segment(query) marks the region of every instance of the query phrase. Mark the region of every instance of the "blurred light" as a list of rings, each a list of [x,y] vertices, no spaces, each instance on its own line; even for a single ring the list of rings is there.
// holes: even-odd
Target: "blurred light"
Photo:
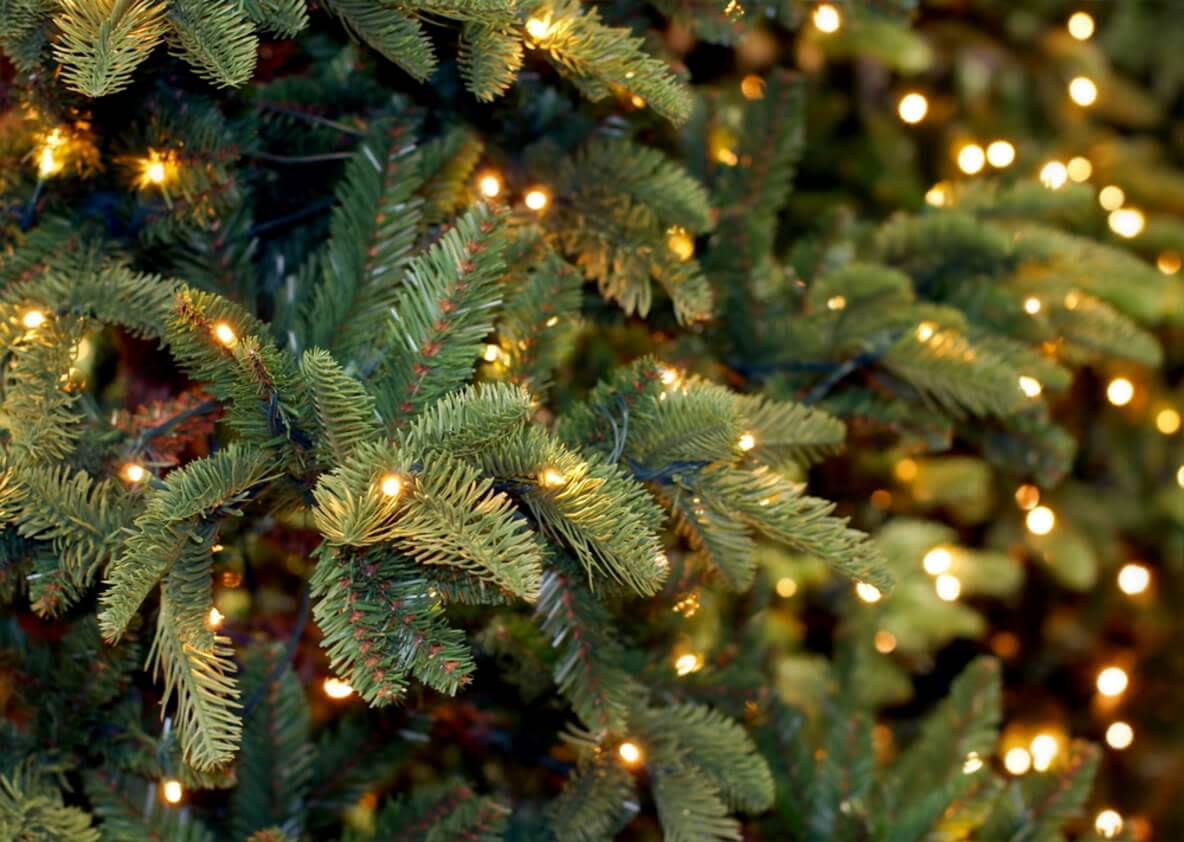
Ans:
[[[984,763],[978,752],[969,752],[966,756],[962,769],[963,774],[972,774],[982,768]]]
[[[128,482],[135,483],[141,482],[146,477],[147,472],[143,466],[137,463],[128,463],[123,470],[123,476]]]
[[[924,119],[928,110],[928,100],[922,93],[912,92],[903,96],[898,103],[898,112],[901,119],[908,124],[915,124]]]
[[[1008,750],[1004,757],[1004,766],[1009,773],[1016,776],[1020,776],[1026,774],[1032,766],[1032,759],[1030,754],[1027,749],[1020,747],[1016,747]]]
[[[926,192],[925,199],[926,203],[934,207],[943,207],[949,202],[949,186],[947,182],[942,181],[937,183]]]
[[[736,166],[739,160],[735,152],[731,149],[727,147],[722,147],[717,150],[715,157],[717,161],[729,167]]]
[[[677,371],[668,367],[663,367],[660,371],[660,382],[664,385],[669,386],[674,384],[678,380],[679,376]]]
[[[1123,827],[1123,821],[1121,815],[1113,809],[1106,809],[1097,814],[1095,821],[1094,826],[1097,833],[1104,838],[1113,838],[1121,832]]]
[[[841,26],[842,21],[841,16],[837,8],[829,3],[822,3],[815,8],[812,18],[814,26],[820,31],[824,33],[830,34],[838,31]]]
[[[861,600],[867,603],[877,603],[882,597],[881,591],[875,586],[869,583],[859,582],[855,588],[857,595]]]
[[[746,452],[753,449],[756,443],[754,435],[750,433],[745,433],[740,436],[738,443],[739,449]]]
[[[1181,487],[1184,487],[1184,464],[1178,468],[1176,475],[1177,484]]]
[[[957,158],[958,167],[965,173],[969,175],[973,175],[981,171],[985,163],[985,153],[981,146],[974,144],[967,144],[958,151]]]
[[[1125,193],[1120,187],[1113,185],[1108,185],[1100,190],[1098,197],[1100,205],[1104,210],[1113,211],[1121,208],[1125,201]]]
[[[1025,511],[1035,508],[1039,504],[1040,496],[1040,492],[1038,487],[1032,484],[1023,484],[1015,491],[1015,499],[1018,506]]]
[[[1130,683],[1127,673],[1122,668],[1115,666],[1104,668],[1098,675],[1096,682],[1098,692],[1107,697],[1116,697],[1124,693]]]
[[[630,99],[630,103],[636,108],[644,108],[646,104],[645,100],[639,95],[633,94]]]
[[[501,181],[498,177],[492,174],[487,174],[479,179],[479,190],[486,198],[495,198],[500,194],[502,186]]]
[[[1089,14],[1082,11],[1073,13],[1068,20],[1067,27],[1070,34],[1073,38],[1083,41],[1087,40],[1093,35],[1095,28],[1094,18]]]
[[[1033,760],[1033,765],[1036,771],[1048,771],[1059,750],[1059,743],[1054,735],[1043,733],[1036,736],[1032,741],[1030,750]]]
[[[502,356],[502,350],[497,344],[487,344],[485,348],[482,356],[485,361],[490,363],[495,362]]]
[[[1010,166],[1014,161],[1016,152],[1014,146],[1009,142],[1005,140],[997,140],[990,143],[986,150],[986,155],[988,163],[995,168],[1004,168]]]
[[[1129,239],[1138,236],[1143,230],[1145,223],[1145,218],[1141,211],[1134,208],[1120,208],[1110,213],[1108,219],[1109,226],[1113,232],[1122,237]]]
[[[540,189],[535,188],[528,192],[525,197],[525,203],[528,208],[535,211],[541,211],[547,206],[549,199],[546,193]]]
[[[566,476],[554,467],[548,467],[542,473],[540,477],[540,483],[546,487],[555,488],[564,486],[567,482]]]
[[[1181,425],[1181,417],[1178,411],[1172,408],[1166,408],[1159,411],[1156,416],[1156,426],[1159,432],[1165,435],[1169,435],[1173,434],[1179,430]]]
[[[923,566],[926,572],[935,576],[945,573],[949,570],[952,563],[952,555],[949,550],[943,547],[937,547],[930,550],[923,558]]]
[[[218,342],[227,347],[231,347],[235,345],[237,341],[237,337],[230,325],[224,322],[220,322],[215,324],[213,332],[215,337]]]
[[[1182,259],[1179,252],[1172,250],[1161,252],[1157,258],[1157,267],[1162,273],[1170,275],[1175,274],[1181,269],[1182,263]]]
[[[688,653],[678,657],[675,662],[675,668],[677,675],[682,676],[696,672],[702,667],[702,658],[696,654]]]
[[[1111,380],[1107,387],[1107,399],[1112,405],[1120,407],[1125,406],[1130,403],[1134,396],[1134,386],[1130,380],[1124,377],[1118,377]]]
[[[1030,511],[1026,518],[1026,525],[1028,530],[1035,535],[1045,535],[1051,532],[1055,525],[1055,515],[1052,510],[1045,506],[1038,506]]]
[[[956,577],[949,574],[943,574],[938,576],[935,582],[935,590],[940,599],[949,602],[956,600],[959,596],[961,592],[961,581]]]
[[[1096,101],[1098,92],[1095,83],[1087,77],[1081,76],[1073,79],[1070,83],[1068,89],[1070,98],[1079,106],[1086,107],[1093,105]]]
[[[1117,580],[1120,590],[1127,595],[1137,595],[1143,593],[1150,586],[1151,575],[1150,571],[1146,566],[1136,563],[1128,563],[1121,568],[1118,574]]]
[[[323,690],[328,697],[335,700],[342,700],[350,697],[353,693],[353,688],[347,683],[335,677],[328,677],[323,682]]]
[[[779,578],[776,583],[775,588],[778,595],[783,598],[791,598],[797,591],[798,587],[794,579],[788,576]]]
[[[695,255],[695,244],[693,238],[686,229],[680,226],[671,226],[667,231],[667,244],[669,249],[683,262],[690,260]]]
[[[874,645],[877,651],[883,654],[889,654],[895,650],[897,645],[897,639],[892,633],[886,630],[878,630],[874,636]]]
[[[551,316],[544,322],[544,326],[549,328],[554,326],[558,324],[560,320],[558,316]]]
[[[1030,315],[1036,315],[1041,311],[1042,307],[1040,300],[1034,297],[1028,297],[1024,302],[1023,306],[1026,313]]]
[[[1092,165],[1088,159],[1084,157],[1078,156],[1071,159],[1067,165],[1067,172],[1070,180],[1080,183],[1088,180],[1092,174]]]
[[[930,321],[923,321],[918,325],[916,333],[918,340],[922,342],[927,342],[932,338],[936,331],[936,324]]]
[[[537,18],[530,18],[526,24],[527,33],[536,40],[540,40],[546,37],[549,33],[551,28],[549,22],[543,19]]]
[[[636,766],[642,759],[643,755],[639,746],[631,741],[626,741],[621,743],[618,749],[619,755],[627,766]]]
[[[992,651],[999,657],[1007,659],[1015,657],[1019,653],[1020,647],[1020,642],[1018,637],[1014,633],[1007,631],[1001,631],[992,635],[990,642]]]
[[[838,311],[843,310],[846,306],[847,302],[845,297],[841,295],[837,295],[828,299],[826,303],[827,308],[832,311]]]
[[[1036,379],[1030,376],[1025,375],[1018,378],[1018,383],[1019,387],[1024,394],[1031,398],[1038,397],[1042,392],[1042,384]]]
[[[759,100],[763,98],[766,84],[764,79],[754,74],[751,74],[744,77],[741,82],[741,91],[743,96],[749,100]]]
[[[25,312],[22,318],[22,323],[25,328],[30,329],[35,329],[43,325],[46,321],[46,317],[43,311],[36,309],[32,309]]]
[[[1112,748],[1116,750],[1123,750],[1127,748],[1132,744],[1134,737],[1134,732],[1132,726],[1125,722],[1121,721],[1116,721],[1107,728],[1105,735],[1106,742]]]
[[[208,616],[208,624],[210,628],[215,629],[220,627],[224,620],[224,616],[217,607],[211,607]]]
[[[894,474],[897,479],[903,482],[908,482],[916,478],[919,470],[917,464],[913,459],[905,458],[896,463],[894,467]]]
[[[381,490],[384,495],[390,497],[396,497],[401,493],[402,487],[402,481],[400,477],[392,472],[383,477],[381,484]]]
[[[177,804],[182,800],[184,792],[181,784],[178,780],[172,779],[163,780],[161,789],[164,800],[170,804]]]
[[[873,506],[878,509],[885,510],[891,507],[892,503],[892,493],[885,489],[877,489],[870,495],[870,501]]]
[[[1039,174],[1039,179],[1043,185],[1051,189],[1056,190],[1064,186],[1068,178],[1068,174],[1067,169],[1062,162],[1054,160],[1046,163],[1042,168]]]

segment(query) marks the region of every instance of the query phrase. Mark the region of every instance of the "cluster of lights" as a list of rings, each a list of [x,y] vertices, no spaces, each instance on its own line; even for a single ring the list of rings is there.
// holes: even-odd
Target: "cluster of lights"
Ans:
[[[958,148],[956,155],[956,161],[960,170],[967,175],[974,175],[982,171],[987,164],[997,169],[1002,169],[1008,167],[1015,161],[1016,153],[1014,145],[1007,140],[997,139],[989,144],[985,149],[977,143],[968,143]],[[935,185],[935,189],[941,185]]]
[[[1143,213],[1136,208],[1125,206],[1126,196],[1122,188],[1116,185],[1106,185],[1098,192],[1098,200],[1101,207],[1108,212],[1108,225],[1115,234],[1127,239],[1133,238],[1142,233],[1146,223]],[[1172,251],[1160,256],[1162,261],[1166,256],[1166,263],[1159,263],[1160,270],[1171,275],[1180,268],[1180,256]]]
[[[503,193],[504,185],[502,178],[498,174],[491,172],[486,172],[477,179],[477,190],[484,197],[488,199],[495,199]],[[541,212],[550,204],[550,194],[541,187],[533,187],[523,197],[524,204],[529,209],[536,212]]]

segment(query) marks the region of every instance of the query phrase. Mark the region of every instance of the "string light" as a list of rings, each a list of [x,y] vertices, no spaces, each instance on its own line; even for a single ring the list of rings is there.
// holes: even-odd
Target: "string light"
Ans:
[[[1054,735],[1046,733],[1041,733],[1032,740],[1030,750],[1033,761],[1033,766],[1036,771],[1043,772],[1048,770],[1059,751],[1059,743]]]
[[[645,107],[646,103],[644,99],[640,96],[634,93],[630,98],[630,104],[634,107],[639,109]]]
[[[1040,492],[1038,487],[1032,484],[1022,484],[1016,491],[1014,496],[1018,507],[1026,511],[1033,509],[1039,504],[1040,496]]]
[[[740,436],[738,443],[739,449],[746,452],[755,448],[756,441],[754,435],[746,432]]]
[[[567,479],[565,475],[554,467],[548,467],[540,474],[540,482],[544,487],[553,488],[558,488],[566,485]]]
[[[686,229],[681,226],[671,226],[667,231],[667,244],[669,249],[683,262],[690,260],[695,255],[695,244],[693,238]]]
[[[1097,98],[1098,92],[1096,85],[1090,78],[1084,76],[1080,76],[1072,79],[1068,87],[1069,97],[1078,105],[1084,107],[1088,107],[1094,104]]]
[[[215,337],[218,342],[227,347],[233,347],[237,342],[237,335],[231,326],[224,322],[218,322],[214,327],[213,332]]]
[[[944,181],[937,183],[926,192],[925,197],[926,203],[934,207],[943,207],[949,202],[949,184]]]
[[[54,128],[46,137],[37,155],[39,178],[44,179],[54,176],[63,169],[64,163],[55,152],[66,143],[61,128]]]
[[[968,175],[975,175],[983,169],[985,162],[985,153],[981,146],[974,144],[967,144],[960,148],[957,154],[957,164],[960,170]]]
[[[951,567],[953,557],[950,551],[943,547],[936,547],[927,552],[923,559],[923,567],[926,572],[931,575],[936,576],[946,573]]]
[[[122,473],[125,479],[129,482],[134,484],[143,481],[147,475],[147,472],[143,466],[137,463],[129,463],[124,466]]]
[[[1125,193],[1121,188],[1115,185],[1107,185],[1100,190],[1098,197],[1099,203],[1104,210],[1113,211],[1121,208],[1125,201]]]
[[[951,602],[957,600],[961,592],[961,581],[956,577],[949,574],[941,574],[935,581],[935,590],[939,598],[944,601]]]
[[[857,596],[863,601],[870,604],[878,602],[882,597],[881,591],[875,586],[869,583],[859,582],[855,588]]]
[[[1181,268],[1183,262],[1179,252],[1173,250],[1170,250],[1159,253],[1156,261],[1157,267],[1163,274],[1172,275],[1176,274]]]
[[[918,92],[912,92],[905,94],[898,102],[898,113],[902,121],[908,124],[917,124],[924,119],[928,111],[928,100],[924,95]]]
[[[1018,378],[1018,384],[1020,389],[1027,397],[1032,398],[1038,397],[1042,392],[1042,385],[1037,379],[1027,375],[1023,375]]]
[[[844,295],[836,295],[828,299],[826,303],[827,309],[833,311],[840,311],[846,308],[847,301]]]
[[[675,661],[675,670],[678,676],[684,676],[696,672],[701,669],[703,662],[701,656],[691,653],[680,655]]]
[[[550,33],[551,27],[549,21],[539,18],[530,18],[525,25],[526,30],[530,37],[537,41],[544,39]]]
[[[1063,163],[1059,161],[1054,160],[1046,163],[1039,172],[1039,179],[1044,186],[1050,189],[1055,190],[1059,189],[1064,186],[1068,178],[1068,174],[1067,169]]]
[[[536,188],[529,191],[526,195],[524,200],[527,207],[536,212],[541,211],[549,204],[549,198],[547,193],[540,189]]]
[[[978,752],[972,752],[968,753],[962,767],[963,774],[972,774],[982,768],[984,763]]]
[[[1001,139],[991,142],[986,149],[986,155],[988,163],[993,167],[998,168],[1005,168],[1011,165],[1015,159],[1015,148],[1010,142]]]
[[[1143,231],[1145,224],[1144,214],[1136,208],[1120,207],[1109,214],[1108,221],[1109,226],[1113,232],[1124,238],[1130,239],[1136,237]]]
[[[393,473],[388,473],[382,479],[380,485],[380,489],[385,496],[393,498],[399,496],[403,488],[403,483],[401,477]]]
[[[1123,820],[1120,814],[1112,809],[1106,809],[1100,812],[1095,819],[1094,827],[1097,833],[1104,838],[1114,838],[1122,831],[1123,825]]]
[[[763,99],[766,85],[764,78],[751,74],[744,77],[741,82],[741,91],[743,96],[749,100],[758,100]]]
[[[211,607],[208,615],[207,624],[212,629],[216,629],[220,627],[224,620],[224,616],[217,607]]]
[[[486,174],[479,179],[478,186],[481,194],[490,199],[495,198],[501,193],[502,185],[500,178],[493,174]]]
[[[796,593],[798,588],[796,581],[790,577],[786,576],[778,579],[775,585],[775,589],[779,597],[788,599]]]
[[[1022,747],[1016,747],[1007,751],[1004,757],[1004,766],[1009,773],[1015,776],[1021,776],[1027,773],[1030,769],[1032,765],[1032,758],[1028,750]]]
[[[841,16],[837,8],[829,3],[822,3],[815,8],[812,18],[814,26],[821,32],[828,34],[832,34],[840,29],[842,22]]]
[[[873,642],[876,650],[882,654],[889,654],[895,650],[897,646],[897,637],[888,631],[881,629],[875,633]]]
[[[164,800],[168,803],[174,805],[180,803],[183,798],[184,792],[182,785],[178,780],[172,779],[167,779],[161,783],[161,792]]]
[[[36,309],[32,309],[25,312],[22,317],[22,323],[25,328],[32,330],[40,327],[46,322],[46,316],[43,311]]]
[[[929,341],[935,333],[937,328],[936,324],[930,321],[923,321],[918,326],[916,333],[918,340],[924,343]]]
[[[1041,536],[1049,534],[1055,526],[1056,518],[1052,510],[1045,506],[1038,506],[1027,513],[1025,521],[1028,531],[1035,535]]]
[[[1111,666],[1105,668],[1099,672],[1096,681],[1098,692],[1107,697],[1116,697],[1122,695],[1129,685],[1129,678],[1126,672],[1121,667]]]
[[[335,677],[328,677],[323,682],[322,687],[325,694],[330,698],[336,700],[343,700],[350,697],[354,692],[352,687],[347,683]]]
[[[1107,387],[1106,393],[1108,401],[1113,405],[1119,407],[1125,406],[1130,403],[1134,396],[1135,391],[1134,386],[1130,380],[1124,377],[1116,377],[1111,380]]]
[[[1082,41],[1088,40],[1093,35],[1095,28],[1094,18],[1086,12],[1082,11],[1078,11],[1070,16],[1067,23],[1067,27],[1070,34],[1074,39]]]
[[[163,154],[153,149],[149,149],[147,157],[135,160],[139,173],[136,183],[140,189],[146,189],[150,187],[162,187],[174,179],[177,173],[178,165],[170,154]]]
[[[483,352],[482,357],[486,362],[492,363],[498,361],[502,355],[502,350],[497,344],[487,344]]]
[[[544,322],[544,326],[549,328],[554,326],[558,324],[560,320],[558,316],[551,316]]]
[[[1067,170],[1070,180],[1079,183],[1087,181],[1092,174],[1092,165],[1087,158],[1080,156],[1075,156],[1068,163]]]
[[[1150,570],[1146,566],[1136,563],[1128,563],[1121,568],[1117,577],[1118,586],[1123,593],[1129,595],[1139,595],[1146,591],[1150,584],[1151,576]]]
[[[1116,721],[1107,728],[1105,735],[1106,742],[1112,748],[1116,750],[1123,750],[1127,748],[1132,744],[1134,737],[1134,732],[1132,726],[1123,721]]]
[[[1168,435],[1172,435],[1180,429],[1181,425],[1181,417],[1178,411],[1172,408],[1166,408],[1161,410],[1157,413],[1155,422],[1157,429],[1161,434]]]
[[[638,745],[631,741],[625,741],[620,744],[618,748],[618,754],[626,766],[633,767],[638,765],[643,760],[643,753]]]
[[[1040,313],[1042,306],[1040,300],[1034,297],[1028,297],[1024,302],[1023,307],[1026,313],[1033,315]]]

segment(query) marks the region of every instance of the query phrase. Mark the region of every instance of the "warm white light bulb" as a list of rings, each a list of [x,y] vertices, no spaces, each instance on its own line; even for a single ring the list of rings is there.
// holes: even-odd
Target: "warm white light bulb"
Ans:
[[[1095,28],[1095,23],[1093,18],[1089,13],[1082,11],[1078,11],[1070,16],[1067,23],[1067,27],[1070,34],[1073,38],[1083,41],[1087,40],[1093,35]]]
[[[957,600],[961,592],[961,581],[956,577],[949,574],[941,574],[935,581],[935,590],[939,598],[944,601],[951,602]]]
[[[931,575],[937,576],[947,572],[950,568],[952,563],[952,555],[950,551],[943,547],[936,547],[927,552],[923,559],[923,567],[925,571]]]
[[[1026,520],[1026,525],[1028,530],[1035,535],[1045,535],[1051,532],[1055,525],[1055,515],[1052,510],[1045,506],[1038,506],[1027,513]]]
[[[1122,207],[1125,201],[1125,194],[1122,188],[1115,185],[1107,185],[1100,190],[1098,196],[1099,203],[1104,210],[1113,211]]]
[[[1129,239],[1136,237],[1143,231],[1145,224],[1144,215],[1138,209],[1129,207],[1121,207],[1109,213],[1108,220],[1109,226],[1113,232],[1124,238]]]
[[[618,754],[627,766],[636,766],[642,761],[643,754],[639,746],[635,743],[631,741],[626,741],[621,743],[618,749]]]
[[[928,100],[923,94],[916,92],[910,92],[902,97],[898,104],[898,113],[903,122],[914,125],[924,119],[928,111]]]
[[[877,603],[882,597],[882,593],[877,587],[869,583],[859,582],[855,587],[857,595],[862,601],[869,603]]]
[[[1108,401],[1113,405],[1118,407],[1125,406],[1130,403],[1134,396],[1135,390],[1133,383],[1128,379],[1124,377],[1116,377],[1110,381],[1107,387],[1106,393]]]
[[[1098,91],[1095,83],[1088,77],[1081,76],[1073,79],[1070,83],[1068,89],[1070,97],[1076,104],[1083,107],[1087,107],[1094,104],[1098,95]]]
[[[1016,747],[1007,751],[1004,757],[1004,766],[1009,773],[1016,776],[1020,776],[1025,774],[1030,770],[1032,763],[1032,759],[1030,754],[1026,748]]]
[[[957,155],[957,164],[964,174],[973,175],[981,171],[985,164],[986,158],[985,153],[981,146],[974,144],[967,144],[960,148]]]
[[[1112,809],[1105,809],[1096,816],[1094,825],[1097,833],[1104,838],[1114,838],[1122,831],[1123,825],[1123,820],[1120,814],[1116,811]]]
[[[756,441],[754,435],[750,433],[745,433],[740,436],[738,443],[740,450],[745,451],[751,450],[755,447]]]
[[[838,31],[842,23],[842,18],[837,8],[829,3],[821,3],[815,9],[812,18],[814,26],[823,33],[830,34]]]
[[[173,779],[169,779],[162,782],[161,789],[162,795],[165,801],[170,804],[177,804],[182,800],[184,793],[182,785],[178,780]]]
[[[541,211],[548,205],[549,201],[548,195],[542,190],[537,188],[529,191],[525,197],[525,203],[528,208],[535,211]]]
[[[1132,744],[1134,737],[1134,732],[1132,726],[1125,722],[1121,721],[1116,721],[1107,728],[1105,735],[1106,742],[1112,748],[1116,750],[1123,750],[1127,748]]]
[[[1151,578],[1150,570],[1146,566],[1136,563],[1128,563],[1121,568],[1118,574],[1117,580],[1120,590],[1127,595],[1137,595],[1146,591],[1150,584]]]
[[[1026,375],[1018,377],[1018,383],[1019,387],[1024,394],[1031,398],[1038,397],[1042,392],[1042,385],[1037,379]]]
[[[1005,168],[1009,166],[1014,162],[1016,153],[1014,146],[1009,142],[1005,140],[996,140],[989,144],[986,150],[986,155],[988,163],[995,168]]]
[[[335,677],[329,677],[324,680],[322,685],[324,693],[330,698],[336,700],[342,700],[351,696],[354,692],[352,687],[347,683]]]
[[[43,325],[46,321],[46,317],[43,311],[36,309],[32,309],[25,312],[22,318],[22,323],[25,328],[30,329],[35,329]]]
[[[492,174],[487,174],[480,178],[479,183],[479,190],[486,198],[495,198],[501,193],[501,180],[496,176]]]
[[[1096,684],[1099,693],[1108,697],[1116,697],[1124,693],[1129,684],[1129,678],[1125,670],[1116,666],[1109,666],[1100,671],[1097,677]]]
[[[403,486],[402,479],[397,475],[393,473],[389,473],[383,477],[380,486],[382,493],[388,497],[396,497],[401,493]]]
[[[237,335],[231,326],[224,322],[219,322],[214,327],[214,335],[218,342],[227,347],[231,347],[237,343]]]
[[[1068,170],[1062,162],[1054,160],[1046,163],[1040,171],[1039,178],[1042,184],[1050,189],[1055,190],[1059,189],[1064,186],[1068,179]]]

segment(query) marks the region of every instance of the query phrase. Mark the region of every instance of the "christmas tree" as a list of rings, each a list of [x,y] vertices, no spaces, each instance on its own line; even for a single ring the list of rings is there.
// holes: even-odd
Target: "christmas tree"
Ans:
[[[0,392],[0,840],[67,840],[929,840],[1172,839],[1184,834],[1169,784],[1180,765],[1175,600],[1184,563],[1184,462],[1174,340],[1181,324],[1184,180],[1174,153],[1184,79],[1179,10],[1154,0],[1093,6],[961,0],[579,2],[571,0],[1,0],[0,332],[6,360]]]

